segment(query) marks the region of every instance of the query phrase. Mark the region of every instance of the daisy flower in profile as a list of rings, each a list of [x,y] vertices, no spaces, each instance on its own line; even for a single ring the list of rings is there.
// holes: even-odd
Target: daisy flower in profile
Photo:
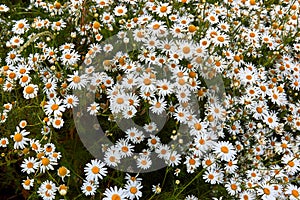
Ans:
[[[286,191],[285,192],[286,196],[287,194],[289,198],[291,200],[299,200],[300,196],[300,188],[295,185],[291,184],[289,184]]]
[[[235,158],[236,152],[234,146],[230,143],[227,141],[220,141],[216,143],[214,147],[214,153],[217,154],[218,157],[220,157],[220,159],[229,162],[227,161],[234,160]]]
[[[116,6],[114,9],[114,14],[119,17],[120,16],[122,16],[126,14],[127,12],[127,8],[125,6],[119,5],[121,6]]]
[[[264,200],[270,200],[275,199],[275,194],[276,194],[273,186],[265,183],[259,184],[260,187],[257,190],[258,195],[260,195],[261,199]]]
[[[27,177],[24,181],[23,179],[22,185],[25,190],[30,190],[30,187],[33,187],[34,179],[30,179],[27,175]]]
[[[84,169],[84,170],[87,180],[96,181],[98,181],[98,179],[103,179],[107,174],[107,168],[106,168],[104,163],[97,159],[93,159],[95,160],[91,160],[91,163],[87,163]]]
[[[5,6],[7,5],[1,4],[0,7],[0,12],[5,12],[9,11],[9,7]]]
[[[136,199],[134,198],[138,199],[143,196],[142,195],[141,189],[143,188],[143,187],[140,181],[135,181],[129,180],[124,187],[125,193],[126,196],[131,200]]]
[[[30,84],[26,86],[25,86],[23,90],[23,95],[25,99],[35,98],[37,95],[38,90],[38,86],[34,84]]]
[[[68,86],[69,89],[76,89],[80,90],[86,86],[87,84],[87,79],[86,75],[78,75],[78,73],[80,72],[76,71],[72,74],[74,75],[68,75],[68,77],[67,81],[71,82],[70,83]]]
[[[24,149],[27,144],[28,141],[30,141],[30,139],[25,137],[26,136],[30,133],[25,130],[22,130],[22,132],[18,126],[16,128],[16,133],[15,131],[14,135],[11,135],[11,139],[12,137],[15,143],[14,144],[14,149]]]
[[[39,164],[37,161],[37,159],[33,157],[28,157],[30,158],[25,158],[21,165],[22,170],[20,171],[24,172],[28,173],[26,174],[35,173],[35,170],[38,168]]]
[[[64,177],[69,176],[70,176],[70,169],[69,171],[66,167],[62,166],[57,170],[57,172],[58,176],[62,178],[63,182],[64,181]]]
[[[96,193],[98,183],[96,182],[85,180],[84,181],[84,182],[82,186],[81,185],[81,190],[86,196],[93,195]]]
[[[23,34],[28,30],[29,30],[30,27],[29,24],[28,24],[26,19],[23,19],[16,21],[12,29],[13,32],[17,34]]]
[[[8,147],[6,146],[10,143],[9,142],[7,138],[1,138],[0,141],[0,147]]]
[[[296,158],[296,157],[289,155],[284,155],[282,158],[282,163],[285,164],[285,168],[288,173],[294,175],[296,173],[300,171],[300,163],[299,159]]]
[[[126,197],[126,191],[124,189],[120,188],[119,188],[116,186],[108,188],[107,188],[104,193],[103,193],[105,197],[104,196],[103,200],[116,200],[116,199],[120,200],[124,200],[128,199]]]
[[[145,170],[149,168],[150,168],[150,167],[152,164],[152,162],[149,156],[145,156],[144,155],[140,156],[137,160],[137,167]]]

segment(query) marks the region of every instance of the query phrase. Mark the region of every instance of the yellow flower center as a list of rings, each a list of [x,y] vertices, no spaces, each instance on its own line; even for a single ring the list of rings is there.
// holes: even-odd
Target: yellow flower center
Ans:
[[[14,135],[14,138],[15,142],[21,142],[23,138],[23,135],[20,133],[18,133]]]

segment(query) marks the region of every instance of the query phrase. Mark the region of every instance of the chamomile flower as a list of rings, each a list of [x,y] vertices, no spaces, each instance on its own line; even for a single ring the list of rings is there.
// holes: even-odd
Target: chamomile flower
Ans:
[[[38,90],[38,86],[34,84],[30,84],[26,86],[25,86],[23,90],[23,95],[25,99],[35,98],[37,95]]]
[[[5,138],[1,138],[0,141],[0,147],[7,147],[7,146],[9,143],[8,139],[4,137]]]
[[[149,156],[146,156],[142,155],[138,157],[137,160],[137,167],[141,169],[145,170],[151,167],[152,163],[152,162]]]
[[[120,151],[118,151],[114,145],[113,147],[108,149],[108,150],[105,151],[104,156],[104,161],[107,166],[117,167],[121,160],[121,156]]]
[[[114,199],[122,200],[126,200],[127,198],[126,192],[123,188],[119,188],[116,186],[108,188],[107,188],[103,194],[104,194],[104,196],[103,200],[116,200]]]
[[[39,166],[39,164],[36,158],[32,157],[27,157],[29,158],[25,158],[22,163],[21,166],[22,170],[20,171],[24,172],[28,173],[26,174],[35,173],[36,170]]]
[[[234,160],[235,158],[236,152],[234,146],[230,143],[227,141],[221,141],[217,142],[213,149],[214,149],[214,153],[219,157],[220,157],[220,159],[229,162],[227,161]]]
[[[93,195],[95,194],[98,187],[97,184],[97,182],[93,182],[88,180],[84,180],[84,182],[82,186],[81,187],[81,191],[87,196]]]
[[[31,187],[33,187],[34,179],[30,179],[27,175],[27,178],[22,181],[22,185],[25,190],[30,190]]]
[[[124,16],[127,12],[128,11],[126,7],[121,5],[117,6],[114,8],[114,13],[117,17],[122,16]]]
[[[63,101],[63,102],[67,109],[68,108],[72,108],[76,107],[79,103],[79,100],[77,96],[73,95],[66,95]]]
[[[142,194],[141,190],[143,187],[140,181],[135,181],[129,180],[124,187],[125,193],[127,197],[131,200],[136,199],[134,198],[139,199],[141,196],[142,198]]]
[[[1,4],[0,7],[0,12],[5,12],[9,11],[9,7],[5,6],[7,5]]]
[[[23,19],[16,21],[12,29],[13,32],[17,34],[23,34],[29,30],[29,25],[27,20],[26,19]]]
[[[44,107],[46,115],[50,116],[51,115],[53,114],[55,117],[62,116],[62,114],[65,110],[65,106],[63,103],[62,105],[63,101],[64,100],[58,98],[54,99],[50,99]]]
[[[55,197],[57,190],[57,186],[51,181],[47,180],[43,182],[40,186],[37,193],[38,193],[40,197],[41,197],[45,200],[50,200],[55,199]]]
[[[28,132],[25,130],[20,130],[20,129],[17,125],[16,129],[16,133],[15,131],[14,135],[11,135],[11,139],[12,137],[15,143],[14,144],[14,149],[23,149],[25,148],[25,144],[26,146],[30,140],[31,139],[24,137],[30,134],[30,132]]]
[[[169,14],[170,14],[172,10],[172,6],[169,5],[169,3],[162,3],[160,2],[156,10],[155,11],[158,15],[160,17],[165,17]]]
[[[290,200],[298,200],[300,196],[300,188],[295,185],[291,184],[289,184],[286,191],[285,190],[285,194],[287,194],[288,195]]]
[[[61,177],[64,182],[64,178],[67,176],[70,176],[70,170],[63,166],[61,166],[57,171],[58,176]]]
[[[104,163],[97,159],[93,159],[95,160],[91,160],[91,162],[86,164],[84,170],[87,180],[96,181],[98,181],[98,179],[103,179],[107,174],[107,168],[106,168]]]
[[[88,107],[87,108],[87,113],[88,111],[90,115],[95,116],[98,114],[100,107],[98,103],[94,102]]]
[[[68,86],[68,88],[72,89],[76,89],[80,90],[86,86],[87,84],[87,77],[84,73],[84,75],[80,75],[78,73],[80,72],[76,71],[72,74],[74,75],[68,75],[68,77],[67,81],[71,82],[70,83]]]
[[[44,156],[42,157],[41,158],[41,159],[39,163],[40,172],[43,173],[45,173],[46,170],[54,170],[54,169],[53,165],[57,165],[57,163],[56,159],[55,159],[51,157],[48,157]]]

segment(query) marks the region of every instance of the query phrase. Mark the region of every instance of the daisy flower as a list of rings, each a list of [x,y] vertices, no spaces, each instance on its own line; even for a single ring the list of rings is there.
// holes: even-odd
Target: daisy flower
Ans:
[[[65,65],[72,65],[76,64],[79,60],[80,56],[76,51],[72,50],[64,50],[61,57],[60,58],[64,66]]]
[[[103,200],[112,200],[116,199],[121,200],[126,200],[127,198],[126,191],[124,189],[120,188],[119,188],[116,186],[108,188],[107,188],[103,194],[104,194],[104,196]]]
[[[97,182],[93,182],[88,180],[84,180],[84,182],[82,186],[81,185],[81,190],[86,196],[93,195],[95,194],[98,186]]]
[[[275,191],[273,186],[265,183],[259,184],[260,187],[257,190],[258,195],[260,195],[261,199],[264,200],[268,200],[275,199]]]
[[[198,200],[198,198],[193,195],[190,195],[186,196],[184,200]]]
[[[76,89],[74,90],[78,89],[81,90],[83,88],[87,85],[87,77],[84,73],[84,75],[78,75],[78,73],[80,72],[76,71],[72,74],[74,75],[68,75],[68,77],[67,81],[71,82],[70,83],[68,86],[69,89]]]
[[[208,168],[208,170],[206,170],[203,176],[203,180],[204,178],[206,183],[207,182],[211,184],[219,184],[223,182],[223,178],[224,174],[219,170],[218,170],[215,168]]]
[[[155,98],[152,102],[151,100],[151,104],[152,106],[150,108],[151,111],[156,114],[159,115],[163,113],[165,111],[167,104],[164,99],[165,98]]]
[[[150,168],[150,167],[152,164],[152,162],[149,156],[145,156],[143,155],[137,158],[137,166],[138,168],[146,170],[146,169]]]
[[[23,90],[23,95],[25,99],[35,98],[37,95],[38,90],[38,86],[34,84],[30,84],[26,86],[25,86]]]
[[[27,175],[27,177],[24,181],[23,179],[22,185],[25,190],[30,190],[31,187],[33,187],[34,179],[30,179]]]
[[[114,13],[117,17],[122,16],[124,16],[127,12],[127,8],[125,6],[119,5],[120,6],[116,6],[114,9]]]
[[[91,105],[87,107],[87,112],[91,113],[90,114],[90,115],[95,116],[98,114],[100,107],[100,105],[98,103],[94,102],[91,104],[89,104]]]
[[[172,6],[169,5],[169,3],[164,3],[160,2],[155,11],[158,15],[160,17],[165,17],[169,14],[170,14],[172,10]]]
[[[9,7],[5,6],[7,5],[1,4],[0,7],[0,12],[5,12],[9,11]]]
[[[189,173],[194,173],[194,172],[200,165],[199,158],[195,158],[192,156],[187,156],[185,161],[184,164],[186,164],[188,174]]]
[[[11,135],[11,139],[12,137],[15,143],[14,144],[14,149],[24,149],[26,144],[29,144],[26,142],[30,141],[30,139],[25,137],[26,136],[30,133],[25,130],[22,130],[22,132],[18,126],[16,128],[16,132],[13,134],[15,135]]]
[[[170,156],[171,151],[169,146],[165,144],[159,144],[155,149],[155,151],[158,155],[158,157],[163,159],[167,160]]]
[[[73,95],[66,95],[63,101],[63,102],[67,109],[68,108],[72,108],[76,107],[79,103],[79,100],[77,96]]]
[[[93,159],[95,160],[91,160],[91,162],[86,164],[84,170],[87,180],[96,181],[98,181],[98,179],[103,179],[107,174],[107,168],[106,168],[104,163],[97,159]]]
[[[32,157],[27,157],[29,158],[25,158],[22,163],[21,166],[22,170],[20,171],[24,172],[28,173],[26,174],[35,173],[36,170],[39,166],[39,164],[36,158]]]
[[[142,194],[141,190],[143,187],[140,181],[134,181],[131,180],[127,181],[127,182],[124,187],[126,197],[127,197],[131,200],[135,199],[139,199],[141,196],[142,198]]]
[[[133,127],[131,128],[130,128],[125,131],[126,135],[127,140],[128,139],[135,144],[137,143],[141,143],[139,142],[143,141],[144,137],[145,137],[143,133],[143,131],[141,131],[134,127]]]
[[[9,142],[7,138],[1,138],[0,141],[0,147],[8,147],[6,146],[10,143]]]
[[[65,106],[63,103],[62,105],[63,101],[64,100],[57,98],[53,99],[50,99],[44,107],[45,111],[45,114],[49,116],[53,114],[56,117],[63,115],[62,114],[65,110]]]
[[[168,165],[169,166],[173,167],[179,165],[181,160],[181,156],[178,152],[177,154],[177,151],[172,151],[171,150],[170,155],[166,161]]]
[[[17,34],[23,34],[28,31],[30,27],[27,20],[26,19],[23,19],[16,21],[12,29],[13,32]]]
[[[51,27],[53,31],[60,31],[64,28],[66,27],[66,22],[64,22],[61,18],[59,21],[53,22]]]
[[[120,162],[121,158],[121,154],[120,153],[116,148],[114,145],[111,149],[110,147],[109,149],[105,151],[104,156],[104,161],[107,166],[110,166],[117,167]]]
[[[286,171],[290,174],[293,175],[298,172],[300,171],[300,160],[293,156],[289,155],[284,155],[281,160],[282,160],[282,162],[285,166]]]
[[[57,172],[58,176],[62,178],[63,182],[64,181],[64,177],[69,176],[70,176],[70,169],[69,171],[66,167],[62,166],[57,170]]]
[[[295,185],[291,184],[289,184],[286,191],[285,192],[286,196],[287,194],[289,198],[291,200],[298,200],[300,196],[300,188]]]
[[[37,192],[41,198],[42,197],[45,200],[50,200],[55,199],[55,197],[57,189],[56,184],[51,181],[47,180],[43,182],[40,186]]]
[[[217,142],[213,149],[214,149],[214,153],[217,154],[218,157],[220,157],[220,159],[229,162],[227,161],[234,160],[235,158],[236,152],[234,146],[230,143],[227,141],[220,141],[218,142]]]
[[[156,84],[158,89],[158,94],[159,96],[163,96],[170,95],[173,91],[173,84],[169,81],[165,79],[161,80],[157,80]]]
[[[129,157],[133,155],[134,147],[134,146],[129,144],[128,140],[126,140],[122,138],[123,139],[118,140],[116,144],[116,148],[119,149],[119,150],[121,157]]]
[[[46,170],[54,170],[54,169],[53,165],[57,165],[57,163],[55,159],[50,157],[45,157],[44,155],[41,159],[41,161],[39,163],[40,172],[43,173],[45,173]]]

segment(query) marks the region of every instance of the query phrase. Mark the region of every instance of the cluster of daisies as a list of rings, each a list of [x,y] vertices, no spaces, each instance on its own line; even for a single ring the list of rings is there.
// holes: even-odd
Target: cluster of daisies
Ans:
[[[10,34],[1,36],[6,46],[1,58],[0,84],[3,107],[0,111],[0,124],[5,127],[11,113],[30,108],[38,109],[35,123],[24,119],[17,122],[13,133],[1,129],[0,147],[3,152],[10,148],[22,158],[21,171],[26,177],[21,184],[25,190],[37,189],[37,195],[46,200],[56,199],[59,195],[67,197],[69,187],[65,179],[73,175],[68,168],[59,164],[62,155],[51,138],[65,128],[66,112],[73,109],[79,112],[73,113],[79,120],[86,115],[91,117],[108,116],[109,123],[116,123],[124,133],[118,136],[108,129],[105,134],[112,137],[117,142],[99,145],[104,159],[94,159],[85,165],[82,178],[81,192],[88,197],[100,193],[104,199],[143,199],[142,178],[128,174],[124,175],[126,184],[100,188],[103,178],[109,176],[108,167],[119,169],[130,161],[130,168],[126,167],[126,171],[140,173],[157,169],[157,164],[171,168],[175,177],[183,173],[192,180],[197,173],[210,185],[223,185],[230,197],[238,199],[300,199],[299,177],[300,165],[300,100],[299,96],[300,86],[300,31],[299,27],[300,1],[279,0],[276,4],[267,4],[260,0],[228,0],[215,4],[202,1],[181,0],[168,2],[125,0],[115,2],[108,0],[71,0],[64,3],[32,0],[26,11],[36,13],[45,13],[30,19],[23,18],[10,20],[5,18],[10,9],[7,5],[0,4],[0,21],[7,22],[3,28]],[[165,120],[174,120],[174,126],[167,143],[164,135],[159,134],[165,124]],[[169,190],[158,183],[152,183],[154,196]],[[184,191],[187,196],[177,193],[174,197],[196,200],[198,194],[190,194]],[[140,125],[133,123],[140,117],[146,115],[147,123]],[[50,175],[48,179],[38,183],[40,173]],[[87,124],[99,131],[99,124]],[[39,132],[30,131],[32,127],[39,127]],[[16,98],[3,97],[16,94]]]

